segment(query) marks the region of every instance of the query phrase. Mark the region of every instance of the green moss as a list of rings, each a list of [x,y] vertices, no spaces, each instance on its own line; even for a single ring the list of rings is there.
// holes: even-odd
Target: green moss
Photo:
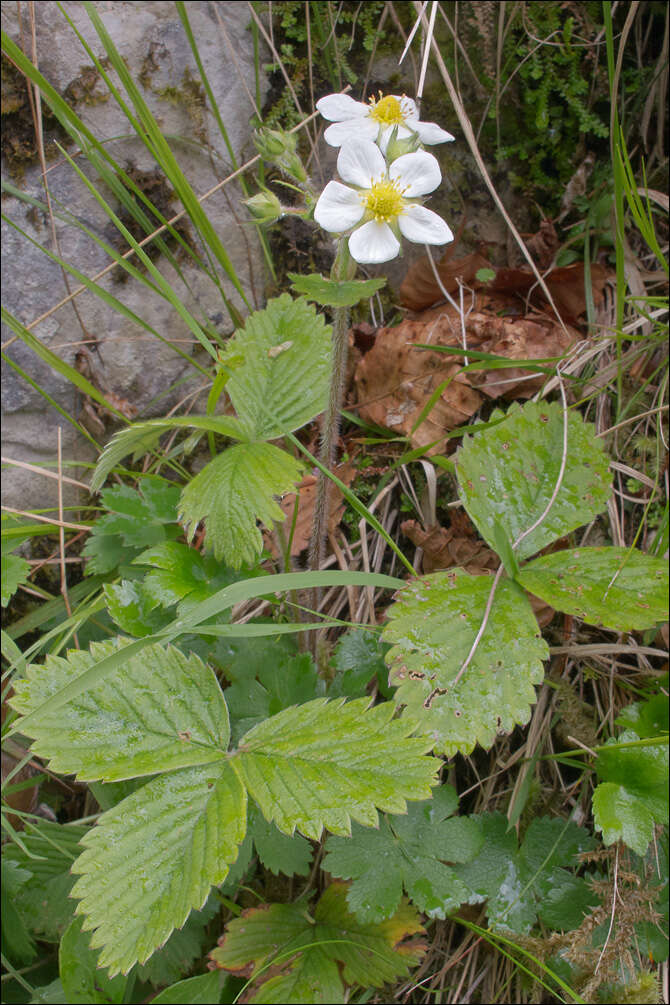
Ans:
[[[1,59],[1,104],[2,126],[0,144],[10,175],[14,180],[19,181],[23,178],[26,167],[39,162],[39,151],[35,134],[35,125],[25,78],[9,59],[3,55]],[[56,142],[65,145],[71,142],[69,136],[52,113],[46,103],[42,103],[42,121],[45,157],[52,160],[58,153]]]
[[[184,72],[180,86],[169,86],[156,90],[158,96],[175,105],[184,107],[190,119],[196,138],[205,145],[209,143],[206,124],[207,107],[205,91],[199,79],[195,78],[187,66]]]

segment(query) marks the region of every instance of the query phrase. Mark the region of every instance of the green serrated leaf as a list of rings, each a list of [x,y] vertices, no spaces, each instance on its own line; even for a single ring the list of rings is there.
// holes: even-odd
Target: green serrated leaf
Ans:
[[[223,986],[222,975],[218,972],[213,972],[179,981],[166,988],[152,999],[152,1005],[210,1005],[220,1001]]]
[[[128,563],[137,555],[138,551],[178,535],[177,510],[180,488],[167,482],[144,479],[139,491],[125,485],[115,486],[101,492],[101,503],[108,512],[94,524],[82,553],[88,560],[87,572],[104,574]]]
[[[514,582],[503,579],[499,582],[486,627],[471,662],[456,684],[452,683],[460,673],[482,623],[492,584],[491,576],[471,576],[460,568],[427,576],[407,584],[389,610],[382,638],[393,645],[386,658],[390,667],[389,682],[397,687],[395,700],[422,735],[431,737],[436,752],[451,756],[458,752],[469,753],[477,743],[489,748],[499,731],[509,731],[516,725],[527,722],[535,696],[534,686],[545,676],[542,661],[548,657],[548,649],[539,632],[530,603]]]
[[[163,610],[156,610],[156,604],[146,591],[143,583],[123,580],[117,584],[104,584],[103,587],[108,613],[121,630],[136,638],[140,638],[154,634],[169,623],[169,616]]]
[[[546,508],[557,484],[563,453],[563,412],[560,403],[528,402],[524,406],[512,405],[503,422],[475,436],[466,438],[458,454],[457,471],[460,494],[469,515],[488,544],[495,549],[495,526],[497,520],[512,544],[538,520]],[[609,461],[592,425],[583,422],[578,413],[570,411],[568,415],[568,444],[566,466],[558,495],[542,523],[521,542],[515,552],[519,560],[530,556],[552,542],[590,521],[605,509],[611,492],[611,477],[608,470]],[[492,418],[499,418],[502,413],[495,412]]]
[[[404,901],[393,917],[379,924],[364,925],[349,912],[346,901],[346,885],[335,881],[325,890],[311,916],[298,904],[274,904],[247,911],[229,924],[222,944],[210,953],[210,959],[220,967],[234,971],[249,967],[255,979],[250,1002],[273,1002],[323,1003],[344,1001],[343,979],[346,984],[379,987],[405,976],[422,958],[426,946],[420,941],[404,941],[424,931],[414,910]],[[274,976],[276,966],[282,969],[280,976]],[[336,964],[342,967],[340,978]]]
[[[386,699],[392,695],[387,683],[387,673],[384,658],[389,646],[381,641],[380,634],[357,629],[344,634],[338,641],[333,660],[336,675],[330,684],[328,691],[329,698],[344,696],[354,698],[362,697],[372,678],[376,676],[380,692]]]
[[[20,888],[32,879],[32,873],[25,868],[21,868],[18,862],[3,857],[1,865],[2,881],[1,889],[2,923],[1,937],[3,955],[16,966],[20,967],[31,962],[37,954],[36,946],[16,903]]]
[[[27,582],[30,572],[30,564],[24,559],[19,556],[11,554],[2,554],[0,559],[1,567],[1,606],[6,607],[19,586]]]
[[[215,894],[211,894],[202,910],[191,912],[182,928],[174,930],[165,944],[155,951],[145,964],[137,966],[137,975],[140,981],[151,983],[155,987],[179,981],[183,974],[191,970],[196,960],[202,957],[208,942],[208,925],[220,911],[220,902]],[[231,870],[226,878],[225,883],[229,881],[230,875],[237,865],[237,861],[231,865]]]
[[[70,1005],[104,1005],[104,1003],[123,1003],[127,979],[121,975],[110,979],[104,970],[97,969],[97,954],[90,949],[89,936],[82,932],[81,919],[73,920],[64,934],[59,947],[59,974],[67,1000]]]
[[[192,428],[215,433],[235,439],[244,439],[244,432],[237,421],[231,416],[189,416],[158,419],[134,424],[116,433],[104,449],[97,463],[91,482],[91,492],[97,492],[101,488],[110,472],[127,454],[132,454],[133,461],[137,461],[155,448],[164,433],[175,428]]]
[[[331,361],[331,329],[313,307],[303,299],[293,300],[287,293],[268,302],[266,309],[252,313],[246,323],[227,343],[221,355],[221,365],[225,368],[228,359],[243,356],[244,364],[233,369],[225,388],[250,439],[271,440],[301,427],[323,411],[327,399]]]
[[[53,771],[78,774],[79,779],[112,781],[219,761],[225,758],[230,735],[225,701],[213,672],[195,656],[187,657],[177,649],[156,645],[145,647],[140,655],[128,657],[117,670],[64,706],[53,710],[48,705],[49,696],[59,691],[100,661],[118,650],[123,639],[91,644],[90,652],[71,650],[67,659],[48,655],[44,665],[31,664],[26,677],[16,682],[12,706],[24,716],[40,709],[27,734],[34,738],[33,752],[50,760]]]
[[[294,273],[288,273],[288,277],[292,282],[292,289],[323,306],[346,307],[354,306],[364,299],[369,299],[387,283],[384,277],[366,280],[335,281],[318,274],[301,275]]]
[[[528,933],[535,924],[538,912],[561,919],[563,927],[570,930],[578,927],[597,901],[584,883],[571,883],[576,877],[565,868],[580,868],[579,853],[595,848],[595,841],[588,832],[572,823],[556,818],[535,818],[531,823],[520,848],[514,830],[509,830],[507,819],[499,812],[479,816],[484,838],[481,850],[474,860],[454,869],[470,892],[468,903],[480,903],[486,900],[489,926],[494,929]],[[572,908],[566,901],[566,890],[569,886],[578,893]]]
[[[222,884],[246,831],[246,792],[227,763],[183,769],[155,778],[117,806],[100,816],[98,823],[83,839],[84,851],[71,870],[79,876],[71,895],[81,901],[75,913],[85,916],[84,931],[92,931],[91,948],[101,948],[99,964],[109,968],[110,974],[127,973],[136,962],[144,963],[175,929],[183,925],[192,909],[201,909],[212,886]]]
[[[256,808],[251,806],[249,816],[249,832],[252,837],[258,855],[263,865],[276,875],[282,873],[287,876],[309,874],[313,853],[312,844],[299,834],[294,834],[290,837],[278,830],[274,824],[268,822]]]
[[[596,828],[602,831],[605,845],[621,840],[639,854],[644,855],[653,836],[654,822],[666,823],[668,815],[668,742],[659,741],[658,745],[635,745],[639,738],[636,733],[626,729],[617,739],[611,739],[599,753],[594,766],[602,783],[596,787],[593,797],[593,811]]]
[[[233,734],[235,741],[259,722],[292,705],[301,704],[323,694],[324,686],[318,675],[314,662],[309,654],[286,654],[273,645],[270,659],[257,666],[256,661],[246,665],[242,673],[238,668],[234,682],[226,691],[226,700],[233,725]]]
[[[144,551],[135,559],[134,564],[151,566],[151,571],[145,576],[143,585],[146,595],[156,604],[167,607],[180,603],[179,613],[183,613],[195,604],[205,600],[220,589],[238,580],[238,575],[224,566],[212,556],[202,554],[194,548],[178,542],[166,541]],[[245,578],[252,578],[248,572]]]
[[[670,710],[666,694],[661,692],[652,696],[643,702],[637,702],[625,707],[614,722],[622,729],[631,730],[641,738],[655,737],[662,733],[667,733],[669,726],[669,714]],[[668,684],[667,674],[665,679],[657,681],[657,685],[667,690]]]
[[[404,813],[407,799],[428,798],[438,762],[424,755],[427,748],[426,740],[408,737],[415,727],[404,719],[393,719],[394,707],[388,702],[369,709],[367,698],[347,703],[317,699],[299,707],[288,709],[259,724],[243,737],[232,765],[267,819],[289,835],[297,828],[306,836],[318,840],[324,827],[336,834],[349,834],[352,819],[368,826],[377,826],[378,819],[376,807],[386,812]]]
[[[477,855],[483,839],[480,828],[474,820],[467,818],[449,818],[458,807],[458,798],[451,786],[441,786],[429,802],[410,805],[406,816],[382,819],[378,830],[365,829],[355,824],[350,838],[328,837],[324,870],[339,878],[353,880],[347,895],[348,907],[362,923],[376,922],[392,916],[398,908],[404,890],[420,911],[433,918],[443,918],[467,899],[468,891],[446,862],[465,862]]]
[[[3,849],[3,861],[16,863],[19,867],[28,870],[31,877],[14,892],[13,902],[26,926],[43,941],[57,943],[73,917],[74,905],[69,896],[74,880],[70,872],[73,863],[80,851],[79,842],[89,828],[79,825],[63,825],[41,820],[30,824],[21,837],[25,850],[16,844],[7,844]]]
[[[555,608],[578,617],[586,622],[618,631],[644,630],[668,618],[668,563],[634,550],[614,547],[594,547],[565,550],[536,558],[522,569],[516,579],[522,586]]]
[[[286,452],[271,444],[258,442],[237,445],[229,448],[208,464],[183,490],[180,505],[180,517],[191,541],[200,520],[206,519],[207,544],[217,559],[224,559],[232,568],[238,568],[244,563],[253,563],[262,550],[262,536],[256,521],[270,528],[274,521],[283,521],[285,515],[273,497],[295,491],[303,466]]]

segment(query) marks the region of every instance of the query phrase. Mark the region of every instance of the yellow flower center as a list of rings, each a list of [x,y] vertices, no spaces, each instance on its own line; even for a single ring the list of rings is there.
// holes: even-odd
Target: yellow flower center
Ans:
[[[395,182],[387,179],[373,184],[370,190],[366,192],[363,201],[366,209],[377,222],[383,222],[387,223],[401,214],[404,205],[403,194],[404,189],[400,189]]]
[[[380,97],[380,101],[375,101],[374,97],[370,99],[371,105],[370,116],[383,126],[401,125],[404,121],[400,103],[394,96]]]

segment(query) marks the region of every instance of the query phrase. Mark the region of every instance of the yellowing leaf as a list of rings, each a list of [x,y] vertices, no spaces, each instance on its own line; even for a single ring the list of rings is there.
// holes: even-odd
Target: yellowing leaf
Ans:
[[[425,933],[416,912],[405,900],[393,917],[379,924],[363,924],[347,909],[345,884],[334,882],[325,890],[311,916],[300,904],[274,904],[247,911],[228,925],[225,937],[209,956],[219,967],[254,978],[249,1002],[266,1003],[290,1002],[310,1004],[344,1001],[344,984],[378,988],[408,975],[410,969],[419,963],[425,951],[425,942],[411,937]],[[342,967],[340,978],[336,963]]]

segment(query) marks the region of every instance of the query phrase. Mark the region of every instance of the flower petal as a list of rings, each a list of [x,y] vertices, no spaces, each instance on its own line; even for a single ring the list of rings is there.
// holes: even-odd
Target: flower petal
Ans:
[[[419,119],[419,113],[415,102],[410,98],[405,95],[398,99],[400,104],[402,114],[404,119]]]
[[[316,108],[325,119],[335,122],[367,116],[370,110],[370,106],[362,102],[358,102],[348,95],[342,94],[333,94],[322,97],[316,104]]]
[[[368,139],[349,139],[341,148],[337,162],[337,169],[340,176],[344,181],[363,189],[369,189],[372,183],[381,179],[386,174],[386,163],[383,155],[377,146]],[[357,130],[360,124],[356,123]]]
[[[349,238],[349,251],[353,259],[362,264],[377,264],[386,262],[397,256],[401,246],[387,223],[381,223],[371,220],[355,230]]]
[[[429,145],[433,145],[454,140],[454,136],[434,123],[422,122],[417,119],[405,122],[408,127],[417,133],[422,143]]]
[[[339,233],[345,231],[356,224],[364,214],[364,207],[357,192],[335,181],[331,181],[327,185],[318,200],[314,212],[314,219],[322,228],[330,232]]]
[[[351,140],[353,136],[373,142],[376,140],[379,128],[377,123],[371,119],[362,117],[333,123],[325,130],[324,138],[330,146],[338,147]]]
[[[432,192],[441,183],[441,172],[436,158],[431,154],[425,151],[418,151],[413,153],[402,155],[393,161],[389,169],[389,175],[393,180],[397,180],[404,189],[404,195],[409,198],[421,196]]]
[[[412,242],[425,244],[438,245],[445,244],[453,241],[454,236],[451,230],[438,214],[420,205],[408,205],[398,219],[398,226],[403,236]]]

